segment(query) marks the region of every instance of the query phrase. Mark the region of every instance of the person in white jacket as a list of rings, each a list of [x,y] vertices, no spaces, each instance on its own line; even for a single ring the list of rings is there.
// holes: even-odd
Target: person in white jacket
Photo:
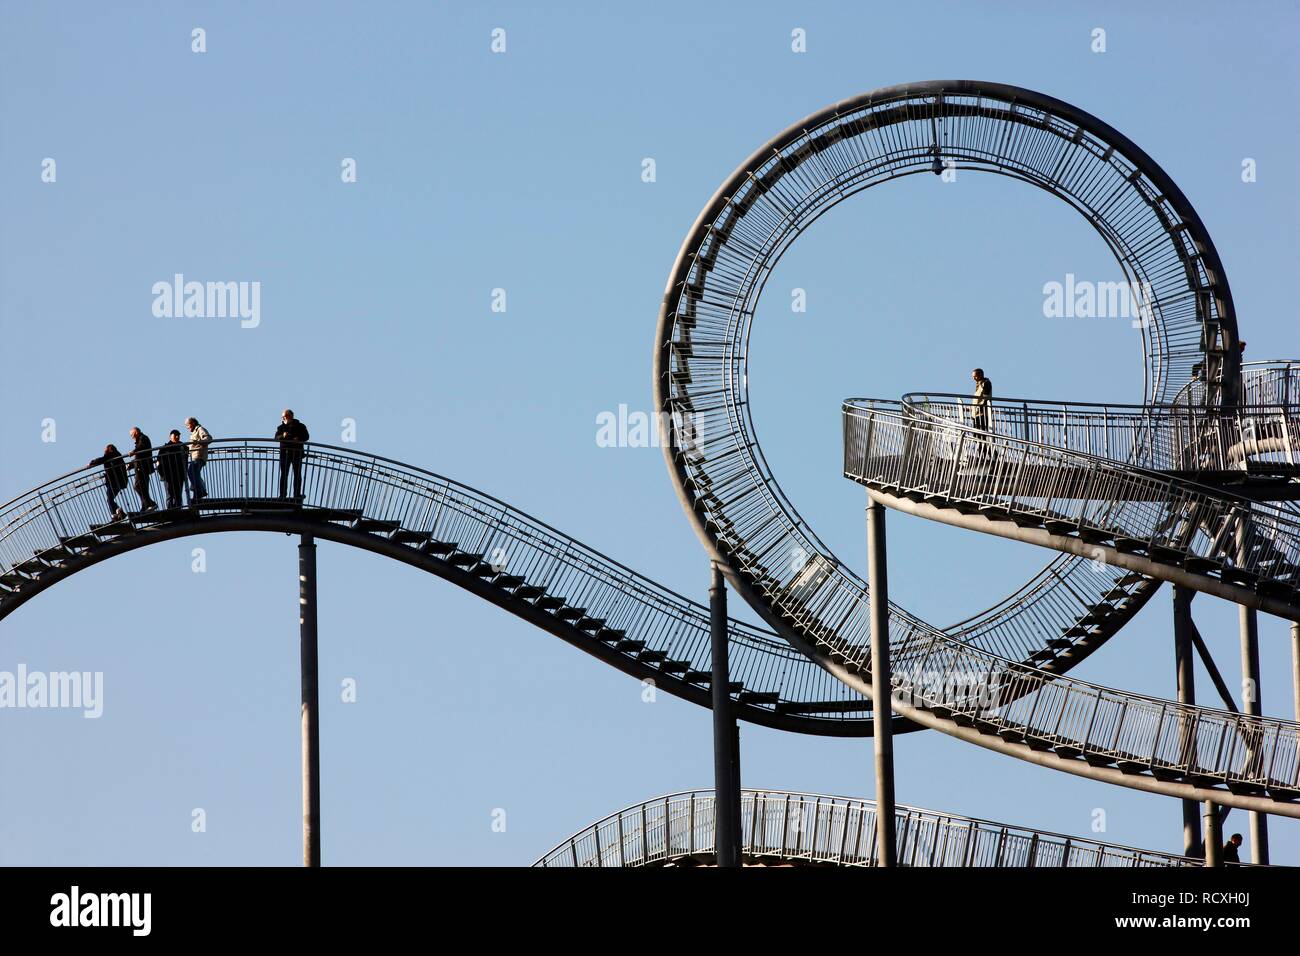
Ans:
[[[185,424],[189,430],[190,460],[188,466],[188,473],[190,488],[190,504],[193,505],[209,495],[201,475],[208,456],[208,444],[213,438],[194,416],[186,419]]]

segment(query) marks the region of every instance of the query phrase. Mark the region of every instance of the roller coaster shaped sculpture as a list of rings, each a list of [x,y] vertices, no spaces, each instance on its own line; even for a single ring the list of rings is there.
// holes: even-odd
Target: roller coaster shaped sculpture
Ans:
[[[778,486],[755,437],[747,392],[748,340],[764,282],[794,238],[834,204],[875,184],[950,167],[1019,178],[1072,204],[1102,237],[1129,281],[1149,291],[1142,333],[1147,401],[1139,407],[998,399],[987,427],[975,427],[960,397],[917,393],[897,401],[850,399],[844,403],[844,476],[865,485],[873,501],[933,520],[1031,543],[1058,552],[1038,574],[985,612],[942,629],[891,603],[888,618],[894,733],[929,728],[1044,766],[1150,792],[1300,818],[1300,726],[1289,721],[1167,701],[1075,680],[1064,675],[1121,629],[1165,581],[1293,620],[1300,619],[1300,474],[1300,363],[1241,364],[1235,311],[1223,265],[1194,208],[1157,164],[1123,135],[1073,106],[1026,89],[973,81],[932,81],[877,90],[823,109],[772,138],[729,176],[700,214],[676,257],[660,312],[652,367],[655,404],[673,432],[664,449],[672,481],[709,558],[772,630],[729,621],[729,695],[737,718],[785,730],[842,737],[873,734],[868,585],[821,542]],[[308,444],[305,499],[296,503],[275,498],[278,443],[258,438],[213,441],[205,477],[211,495],[196,506],[111,518],[106,510],[102,471],[81,468],[0,506],[0,618],[83,567],[155,542],[220,530],[300,532],[380,553],[447,579],[638,678],[705,707],[710,705],[709,611],[496,499],[411,465],[328,445]],[[628,846],[597,850],[595,860],[628,859]]]

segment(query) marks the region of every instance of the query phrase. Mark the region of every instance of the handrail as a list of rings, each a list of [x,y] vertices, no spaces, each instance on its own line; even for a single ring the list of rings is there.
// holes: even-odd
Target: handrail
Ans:
[[[988,430],[1011,437],[1047,444],[1147,469],[1185,473],[1228,472],[1274,472],[1294,477],[1300,452],[1300,404],[1242,405],[1224,409],[1182,405],[1126,405],[1068,402],[1018,398],[995,398],[985,402],[990,411],[985,417]],[[919,392],[906,394],[900,403],[908,410],[958,424],[974,421],[974,409],[968,397],[956,394]]]
[[[382,456],[320,443],[305,444],[303,513],[325,515],[358,509],[368,521],[392,522],[405,531],[426,532],[483,554],[485,563],[500,562],[498,573],[519,576],[584,607],[590,619],[599,619],[671,660],[688,662],[691,673],[710,671],[709,609],[668,589],[506,503],[453,480]],[[9,612],[9,584],[22,579],[22,567],[39,569],[42,555],[75,556],[67,543],[112,524],[105,495],[105,472],[101,466],[85,466],[46,483],[0,506],[0,617]],[[868,724],[863,699],[769,631],[734,620],[729,624],[734,676],[749,691],[776,696],[746,702],[746,707],[779,714],[794,704],[805,728]],[[205,480],[211,494],[200,509],[161,513],[164,518],[196,519],[196,531],[202,532],[202,515],[231,513],[276,502],[280,443],[273,439],[215,439],[209,444]],[[138,512],[128,522],[136,533],[145,534],[160,517]],[[150,474],[151,497],[165,501],[159,471]]]
[[[1066,866],[1203,867],[1200,859],[912,807],[895,807],[899,862],[911,866]],[[746,789],[741,792],[742,855],[751,861],[799,862],[853,866],[874,866],[875,801],[863,799],[792,791]],[[669,865],[678,860],[707,860],[714,851],[714,790],[699,789],[676,792],[628,806],[574,833],[532,864],[536,867],[565,867]]]
[[[1094,517],[1123,502],[1143,501],[1156,502],[1144,516],[1149,526],[1128,536],[1165,541],[1165,534],[1172,526],[1166,521],[1149,521],[1158,508],[1160,519],[1185,512],[1197,514],[1200,526],[1229,520],[1236,524],[1248,517],[1254,533],[1266,533],[1288,543],[1288,565],[1300,567],[1300,520],[1291,511],[1267,502],[1258,502],[1223,488],[1203,484],[1189,478],[1169,476],[1158,470],[1135,464],[1122,464],[1097,454],[1065,448],[1046,442],[1007,435],[930,415],[921,407],[921,417],[916,416],[917,407],[886,399],[854,398],[844,400],[842,408],[846,423],[860,417],[888,416],[910,428],[934,435],[959,435],[963,441],[1013,452],[1027,468],[1031,455],[1039,455],[1045,460],[1033,462],[1035,467],[1069,467],[1088,475],[1084,484],[1067,487],[1038,485],[1039,492],[1055,492],[1046,499],[1059,503],[1067,491],[1072,500],[1100,502],[1100,510],[1088,513]],[[1208,544],[1227,544],[1233,539],[1222,534]],[[1228,553],[1238,569],[1252,565]],[[985,505],[990,491],[984,482],[979,486]],[[1115,492],[1126,487],[1134,493],[1125,499]],[[1100,493],[1102,484],[1111,483],[1104,495]],[[1212,557],[1207,549],[1196,556]],[[1089,493],[1089,486],[1099,493]]]
[[[906,704],[943,715],[956,713],[1047,748],[1071,748],[1080,753],[1109,757],[1136,772],[1168,771],[1212,784],[1247,784],[1290,796],[1300,791],[1300,726],[1293,722],[1172,703],[1136,693],[1116,690],[999,661],[979,649],[934,639],[934,635],[911,630],[891,619],[894,696]],[[907,414],[899,403],[873,403],[845,402],[845,475],[873,486],[923,492],[949,500],[1027,508],[1026,501],[1049,501],[1056,510],[1067,505],[1051,493],[1053,481],[1060,482],[1062,451]],[[1149,480],[1108,465],[1093,487],[1086,484],[1072,491],[1072,512],[1053,512],[1057,520],[1089,524],[1101,530],[1118,521],[1120,529],[1151,544],[1173,539],[1172,518],[1192,513],[1199,524],[1215,527],[1216,518],[1242,520],[1233,500],[1221,514],[1214,511],[1219,499],[1185,483],[1163,480],[1161,494],[1135,504],[1115,500],[1116,482]],[[1299,581],[1300,539],[1291,520],[1257,506],[1251,517],[1258,525],[1265,514],[1277,520],[1254,539],[1289,557],[1289,572],[1272,576]],[[1208,739],[1228,742],[1210,754],[1206,748],[1182,751],[1176,737],[1159,732],[1165,718]],[[967,447],[972,455],[1000,462],[996,475],[963,475],[961,464]],[[1202,533],[1187,547],[1204,560],[1228,536],[1221,526],[1213,542]],[[1023,485],[1033,475],[1049,484],[1028,484],[1029,493],[1008,490],[995,479],[1015,473]],[[950,673],[975,675],[965,696],[944,687]],[[1122,522],[1137,516],[1149,522],[1140,529]],[[1042,454],[1049,451],[1037,472],[1029,456]],[[1069,470],[1088,476],[1090,467]],[[1233,565],[1249,568],[1250,559]]]

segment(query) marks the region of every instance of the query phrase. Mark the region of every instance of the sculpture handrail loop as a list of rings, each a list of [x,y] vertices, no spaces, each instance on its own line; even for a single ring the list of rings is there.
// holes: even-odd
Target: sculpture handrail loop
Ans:
[[[1201,562],[1207,574],[1252,576],[1294,600],[1293,590],[1300,587],[1300,519],[1292,511],[1134,465],[1124,465],[1079,451],[981,429],[937,416],[925,408],[879,400],[851,399],[844,402],[845,477],[936,498],[1041,517],[1044,523],[1142,542],[1148,551],[1166,550],[1178,563]]]
[[[1203,860],[912,807],[895,807],[898,862],[906,866],[1017,867],[1203,867]],[[872,866],[875,862],[875,801],[798,792],[747,789],[741,792],[742,855],[752,862],[795,862],[849,866]],[[693,790],[670,794],[632,805],[587,826],[546,853],[533,865],[537,867],[630,867],[710,860],[715,851],[714,790]]]
[[[220,519],[248,522],[260,516],[269,531],[277,520],[317,522],[320,533],[351,533],[348,543],[366,544],[371,535],[400,555],[423,559],[429,543],[455,543],[456,549],[441,552],[490,583],[501,580],[516,588],[515,580],[566,600],[553,614],[580,607],[584,613],[569,629],[591,628],[584,641],[623,647],[627,664],[650,661],[634,673],[651,673],[661,688],[706,703],[709,656],[709,609],[660,585],[506,503],[446,477],[373,454],[316,442],[305,445],[304,500],[300,506],[278,497],[279,441],[256,438],[214,439],[203,474],[210,496],[197,508],[131,514],[126,522],[112,522],[106,499],[104,470],[96,465],[80,468],[0,506],[0,617],[7,615],[39,589],[89,563],[97,551],[145,544],[166,532],[202,533]],[[745,689],[733,692],[743,718],[813,733],[861,734],[868,730],[863,699],[775,635],[735,620],[730,626],[734,680]],[[165,500],[157,471],[150,478],[154,500]]]
[[[1297,476],[1297,451],[1300,447],[1300,404],[1256,404],[1222,408],[1182,405],[1126,405],[1010,398],[990,399],[989,427],[996,434],[1055,447],[1138,468],[1189,474],[1242,473]],[[968,396],[946,393],[909,393],[900,404],[910,412],[958,424],[973,425],[973,410]]]

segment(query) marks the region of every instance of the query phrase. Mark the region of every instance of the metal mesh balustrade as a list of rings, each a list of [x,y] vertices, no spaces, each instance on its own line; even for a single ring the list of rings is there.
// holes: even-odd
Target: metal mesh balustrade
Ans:
[[[957,716],[983,730],[1042,749],[1109,760],[1125,772],[1161,774],[1209,785],[1259,788],[1287,801],[1300,795],[1300,728],[1295,723],[1185,706],[1059,677],[1000,659],[969,644],[964,645],[891,616],[890,634],[895,696],[901,703],[947,717]],[[1066,504],[1029,485],[1033,494],[998,489],[1024,487],[1006,476],[1042,459],[1057,467],[1069,453],[910,415],[900,404],[857,402],[845,404],[845,475],[895,493],[920,492],[948,505],[961,498],[976,506],[994,506],[1010,510]],[[1258,506],[1245,513],[1240,502],[1096,461],[1093,482],[1070,506],[1075,523],[1103,527],[1119,512],[1108,504],[1113,496],[1131,493],[1125,482],[1160,482],[1160,495],[1149,495],[1124,517],[1149,523],[1112,529],[1154,543],[1170,539],[1168,516],[1193,512],[1210,528],[1248,516],[1267,530],[1268,550],[1291,562],[1265,565],[1248,560],[1243,564],[1295,582],[1292,542],[1299,540],[1286,514]],[[963,445],[967,439],[1006,461],[999,479],[973,493],[961,474]],[[1221,554],[1233,566],[1241,552],[1233,545],[1223,553],[1213,549],[1229,538],[1221,530],[1213,536],[1201,533],[1187,547],[1206,560]],[[860,653],[850,663],[869,664]]]
[[[865,188],[907,175],[929,172],[939,158],[1030,182],[1071,203],[1106,240],[1130,282],[1142,286],[1151,311],[1144,329],[1148,396],[1155,402],[1171,397],[1196,374],[1218,383],[1234,360],[1235,319],[1217,255],[1189,203],[1148,157],[1109,127],[1058,101],[1004,86],[963,81],[922,84],[881,91],[827,109],[781,134],[744,164],[719,190],[682,248],[665,296],[656,355],[656,401],[700,441],[691,447],[676,428],[672,468],[700,529],[747,585],[750,601],[768,606],[803,635],[836,633],[846,645],[865,644],[869,626],[865,582],[837,560],[805,523],[777,485],[754,437],[747,395],[748,342],[759,294],[771,270],[794,238],[837,202]],[[1133,581],[1115,569],[1096,575],[1084,562],[1055,559],[1035,579],[986,611],[947,630],[953,637],[1012,660],[1051,662],[1063,672],[1121,627],[1156,589],[1150,580]],[[1070,653],[1047,653],[1063,640],[1076,646]],[[893,616],[911,616],[894,606]]]
[[[1165,867],[1201,866],[1200,860],[909,807],[896,807],[897,854],[900,865],[922,867]],[[875,857],[876,819],[874,801],[785,791],[745,790],[741,793],[742,854],[749,863],[873,866]],[[684,863],[711,863],[714,852],[714,791],[700,790],[672,794],[629,807],[585,828],[547,853],[533,865],[541,867],[630,867]]]
[[[1182,405],[1158,406],[1108,405],[1089,403],[1069,403],[1007,398],[990,402],[989,430],[998,435],[1049,446],[1154,471],[1201,473],[1249,472],[1290,476],[1297,474],[1297,451],[1300,447],[1300,405],[1255,403],[1224,410]],[[959,425],[973,425],[969,399],[951,394],[913,393],[903,397],[902,404],[911,414]]]
[[[355,525],[386,536],[397,529],[424,534],[408,545],[417,550],[424,539],[455,544],[458,554],[477,555],[498,574],[517,576],[602,621],[605,628],[625,631],[627,640],[644,642],[643,650],[696,672],[710,671],[709,612],[705,606],[687,600],[508,505],[448,479],[392,461],[326,445],[309,444],[304,471],[304,503],[294,513]],[[22,596],[24,581],[72,567],[98,543],[122,532],[146,537],[153,528],[191,520],[201,527],[205,517],[295,508],[278,497],[279,448],[274,441],[231,439],[212,442],[204,477],[209,493],[201,508],[131,515],[125,524],[110,521],[103,469],[77,470],[0,507],[0,615],[8,612]],[[730,628],[731,677],[750,691],[778,694],[778,700],[747,703],[764,710],[797,712],[807,723],[862,721],[866,710],[863,698],[771,633],[733,621]],[[151,476],[152,498],[166,501],[159,475]],[[128,489],[118,500],[134,513],[136,492]]]
[[[956,505],[1039,518],[1050,528],[1073,529],[1096,540],[1127,541],[1156,556],[1167,550],[1171,562],[1185,566],[1191,558],[1204,573],[1274,588],[1283,596],[1300,587],[1300,521],[1288,510],[1242,498],[1223,491],[1073,451],[967,427],[901,403],[853,399],[845,403],[845,473],[847,477]]]

